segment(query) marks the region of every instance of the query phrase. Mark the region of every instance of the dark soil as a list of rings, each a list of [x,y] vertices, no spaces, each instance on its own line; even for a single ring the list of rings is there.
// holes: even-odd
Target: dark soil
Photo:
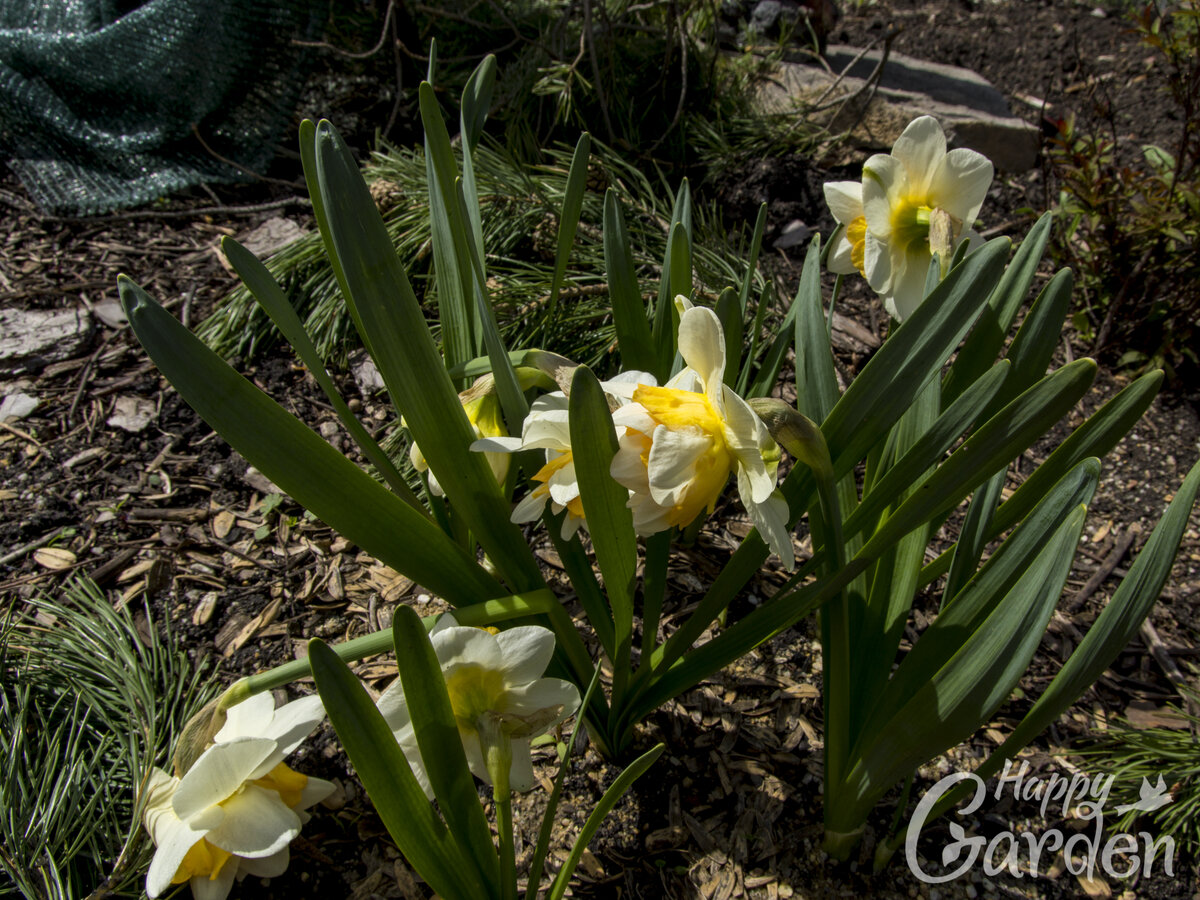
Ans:
[[[0,426],[4,611],[80,572],[98,579],[115,601],[167,616],[198,666],[216,660],[223,683],[297,656],[312,635],[336,641],[387,625],[397,601],[438,610],[421,589],[357,550],[287,500],[274,507],[270,489],[165,384],[127,330],[100,326],[70,359],[5,376],[3,394],[22,390],[40,401],[32,415]],[[1175,878],[1099,886],[1062,872],[1038,879],[973,875],[930,890],[897,857],[882,875],[871,875],[872,848],[889,827],[890,807],[876,813],[855,863],[834,866],[821,852],[821,761],[820,651],[814,623],[806,622],[650,716],[637,740],[642,748],[664,740],[668,751],[607,819],[579,869],[578,897],[1041,896],[1192,897],[1197,891],[1194,856],[1178,861]],[[846,7],[831,40],[861,45],[900,25],[895,50],[975,69],[996,83],[1020,117],[1110,114],[1129,147],[1158,139],[1169,124],[1166,100],[1147,76],[1147,56],[1117,11],[1065,2],[882,2]],[[214,201],[200,192],[171,202],[166,214],[137,211],[85,222],[45,218],[31,208],[10,176],[2,187],[0,298],[6,308],[88,308],[116,298],[115,275],[125,272],[194,326],[235,283],[215,253],[221,234],[244,234],[273,214],[314,227],[298,191],[276,185],[218,189]],[[424,897],[357,783],[327,725],[296,755],[296,768],[339,782],[343,791],[304,828],[286,876],[236,887],[233,897]],[[1138,548],[1196,456],[1200,433],[1195,386],[1183,386],[1157,400],[1146,418],[1108,460],[1068,592],[1078,591],[1132,528]],[[1063,754],[1119,716],[1175,699],[1175,690],[1143,646],[1135,642],[1072,710],[1035,743],[1029,758],[1036,769],[1061,771]],[[765,161],[720,187],[732,218],[751,218],[761,194],[770,198],[773,229],[795,218],[829,228],[819,188],[824,179],[852,177],[792,158]],[[1184,669],[1197,652],[1200,597],[1200,517],[1194,516],[1164,596],[1150,618]],[[734,501],[712,516],[694,547],[680,549],[672,561],[669,618],[694,599],[749,528]],[[300,418],[342,444],[331,412],[309,374],[281,357],[238,366]],[[550,860],[557,866],[599,795],[619,771],[587,748],[573,759]],[[1023,689],[1035,697],[1105,603],[1117,581],[1111,576],[1050,627]],[[1056,189],[1045,172],[1000,176],[982,215],[1015,236],[1028,226],[1025,209],[1043,210]],[[913,795],[993,749],[1029,705],[1023,698],[1005,706],[975,738],[920,770]],[[864,286],[851,284],[841,311],[880,337],[884,321]],[[521,860],[527,863],[547,792],[537,788],[521,800]],[[352,379],[341,374],[339,384],[372,428],[384,429],[390,414],[380,398],[360,395]],[[148,425],[133,433],[108,423],[124,398],[147,400],[154,410]],[[1071,426],[1129,382],[1130,375],[1103,370]],[[1032,812],[999,807],[970,823],[986,834]],[[783,576],[768,566],[730,612],[735,617]],[[48,542],[75,555],[65,568],[50,568],[34,551]],[[1020,460],[1014,484],[1066,434],[1065,428]],[[381,659],[365,663],[359,673],[378,690],[395,671]],[[800,259],[782,253],[772,265],[793,286]],[[943,823],[922,846],[933,859],[947,838]],[[1087,352],[1068,331],[1060,350],[1064,360]],[[538,777],[553,778],[552,751],[542,749]],[[366,90],[376,115],[389,106],[385,92]],[[838,362],[850,376],[864,356],[845,352]],[[247,213],[230,207],[265,202],[277,206]],[[275,175],[298,178],[286,161]],[[540,550],[555,578],[553,552]]]

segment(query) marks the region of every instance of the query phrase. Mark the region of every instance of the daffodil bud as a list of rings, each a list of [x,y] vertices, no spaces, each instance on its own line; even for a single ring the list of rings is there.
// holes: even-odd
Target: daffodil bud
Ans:
[[[763,421],[775,441],[793,456],[823,477],[832,478],[832,468],[829,451],[822,432],[813,422],[786,402],[773,398],[757,398],[748,401],[750,406]]]
[[[173,767],[177,777],[183,777],[191,768],[194,763],[213,742],[214,737],[226,724],[226,711],[220,704],[221,697],[217,697],[208,703],[184,725],[173,756]]]

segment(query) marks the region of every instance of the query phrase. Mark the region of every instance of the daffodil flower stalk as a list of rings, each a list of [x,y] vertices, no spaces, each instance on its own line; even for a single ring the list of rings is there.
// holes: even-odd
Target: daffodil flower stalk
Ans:
[[[329,795],[335,788],[331,783],[296,772],[283,762],[325,716],[319,696],[311,695],[276,709],[271,695],[261,693],[223,712],[224,722],[201,753],[178,756],[195,759],[186,770],[169,774],[155,767],[148,782],[144,823],[157,847],[147,878],[147,895],[157,898],[173,884],[188,883],[196,900],[224,900],[236,878],[252,875],[268,878],[282,874],[288,864],[288,846],[308,817],[305,810]]]
[[[861,273],[881,297],[889,313],[900,322],[908,318],[924,299],[926,276],[932,259],[936,257],[943,278],[960,242],[982,243],[972,228],[994,175],[991,161],[966,147],[947,151],[945,134],[936,119],[925,115],[909,123],[888,154],[875,154],[864,165],[862,182],[832,182],[824,185],[825,198],[836,221],[843,226],[830,251],[827,267],[837,274]]]

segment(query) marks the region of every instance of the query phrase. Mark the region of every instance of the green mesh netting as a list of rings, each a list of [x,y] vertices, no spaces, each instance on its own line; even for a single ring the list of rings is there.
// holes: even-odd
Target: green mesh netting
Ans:
[[[303,52],[293,41],[315,37],[325,5],[319,0],[0,0],[0,152],[42,210],[59,215],[87,215],[139,204],[191,185],[247,180],[247,174],[221,158],[253,171],[265,170],[288,121],[302,83]]]

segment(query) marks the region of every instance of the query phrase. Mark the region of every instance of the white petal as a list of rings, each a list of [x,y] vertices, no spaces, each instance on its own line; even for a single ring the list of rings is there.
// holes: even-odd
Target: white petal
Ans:
[[[902,322],[914,312],[924,300],[926,280],[931,259],[927,246],[921,242],[915,242],[910,246],[905,258],[904,267],[893,280],[892,296],[895,304],[897,320]]]
[[[144,818],[145,826],[157,847],[147,877],[146,892],[151,897],[156,897],[169,888],[174,877],[189,850],[205,836],[205,831],[192,829],[178,818],[170,804],[178,781],[159,769],[154,769],[147,789],[149,794]]]
[[[469,449],[475,452],[510,453],[523,449],[523,443],[520,438],[510,437],[489,437],[473,441]]]
[[[548,495],[544,493],[529,493],[521,500],[514,509],[509,520],[514,523],[521,523],[535,521],[541,517]]]
[[[705,393],[705,383],[698,372],[688,367],[684,367],[664,385],[669,388],[697,393]]]
[[[411,724],[411,716],[408,710],[400,678],[398,676],[383,692],[377,700],[376,705],[383,717],[390,730],[397,732]]]
[[[467,664],[478,664],[487,669],[500,669],[504,662],[495,636],[478,628],[456,627],[447,629],[430,637],[440,665],[445,673],[451,667]]]
[[[308,776],[304,788],[302,789],[300,801],[295,808],[297,811],[307,809],[325,799],[335,791],[336,787],[333,783],[313,776]]]
[[[846,181],[842,182],[826,182],[823,187],[825,199],[835,220],[843,225],[847,225],[863,214],[863,186],[861,182]]]
[[[899,160],[908,174],[910,186],[918,196],[926,196],[935,171],[946,154],[946,137],[938,121],[930,116],[922,116],[912,121],[905,129],[893,146],[891,155]]]
[[[646,536],[655,534],[670,528],[669,517],[670,510],[654,502],[653,498],[647,493],[632,493],[627,504],[632,511],[634,528],[637,535]]]
[[[648,478],[651,496],[659,505],[674,506],[695,475],[695,462],[712,447],[713,438],[702,430],[694,427],[675,429],[659,426],[655,431],[648,462]]]
[[[552,500],[564,506],[573,500],[577,499],[580,495],[578,482],[573,461],[553,472],[546,484]]]
[[[969,227],[974,223],[993,179],[994,169],[990,160],[975,151],[963,148],[958,148],[949,152],[941,161],[933,175],[928,196],[930,206],[944,209],[953,217]]]
[[[226,712],[226,722],[213,739],[218,743],[227,742],[238,737],[274,737],[264,732],[264,726],[269,725],[275,713],[275,702],[270,690],[252,696],[230,708]]]
[[[463,747],[470,771],[483,782],[490,784],[491,780],[488,774],[486,763],[481,747],[477,731],[469,733],[461,733],[463,740]]]
[[[200,756],[180,781],[173,798],[173,807],[177,816],[184,821],[199,826],[203,814],[235,793],[276,748],[276,741],[264,738],[237,738],[232,741],[211,746]]]
[[[562,521],[560,532],[560,536],[563,541],[568,541],[575,535],[578,530],[586,524],[585,519],[577,516],[568,509]]]
[[[908,178],[900,161],[888,155],[878,154],[869,159],[863,168],[862,201],[868,232],[885,241],[892,232],[891,215],[893,202],[897,201],[908,191]]]
[[[722,383],[726,359],[726,351],[723,332],[718,318],[712,310],[702,307],[694,307],[685,311],[680,319],[678,337],[679,351],[685,363],[699,375],[709,392]]]
[[[580,695],[577,687],[571,683],[558,678],[539,678],[534,681],[506,692],[506,712],[525,718],[533,718],[546,711],[554,711],[554,716],[549,718],[542,731],[546,730],[571,715],[580,705]]]
[[[788,571],[793,571],[795,563],[794,551],[787,525],[788,505],[780,493],[776,492],[767,498],[766,502],[746,504],[747,511],[753,523],[772,551],[781,559]]]
[[[294,751],[325,717],[325,712],[320,696],[316,694],[311,694],[290,702],[275,710],[268,727],[262,732],[262,736],[276,740],[278,747],[272,757],[279,756],[266,769],[263,774]]]
[[[529,742],[522,740],[513,740],[511,744],[512,752],[512,761],[509,774],[510,788],[515,791],[523,792],[533,788],[535,779],[532,767],[531,750]]]
[[[832,243],[827,261],[827,269],[834,274],[855,274],[857,270],[852,259],[852,246],[843,231]]]
[[[522,685],[540,678],[549,664],[555,650],[555,640],[553,632],[541,626],[518,626],[503,631],[495,636],[503,660],[502,670],[508,683],[515,686]]]
[[[230,859],[224,865],[215,879],[210,879],[206,877],[194,877],[189,880],[193,900],[225,900],[231,889],[241,861],[236,859]]]
[[[646,465],[642,460],[640,450],[634,446],[620,446],[618,450],[614,455],[610,467],[610,476],[620,484],[628,489],[645,493],[649,491],[648,477]]]
[[[266,878],[277,877],[285,872],[289,863],[289,848],[285,847],[276,853],[266,857],[254,858],[243,858],[240,862],[239,870],[240,874]]]
[[[295,812],[284,803],[276,791],[266,789],[254,784],[248,784],[243,791],[222,802],[227,814],[219,826],[208,833],[207,840],[215,846],[242,857],[259,857],[272,855],[282,849],[299,833],[301,824]]]
[[[865,276],[870,286],[877,292],[885,292],[889,289],[892,276],[892,268],[890,248],[887,244],[868,232],[865,239],[864,256],[864,264]]]
[[[426,796],[431,801],[434,797],[433,789],[423,762],[412,725],[409,724],[395,733],[398,743],[418,784]]]

